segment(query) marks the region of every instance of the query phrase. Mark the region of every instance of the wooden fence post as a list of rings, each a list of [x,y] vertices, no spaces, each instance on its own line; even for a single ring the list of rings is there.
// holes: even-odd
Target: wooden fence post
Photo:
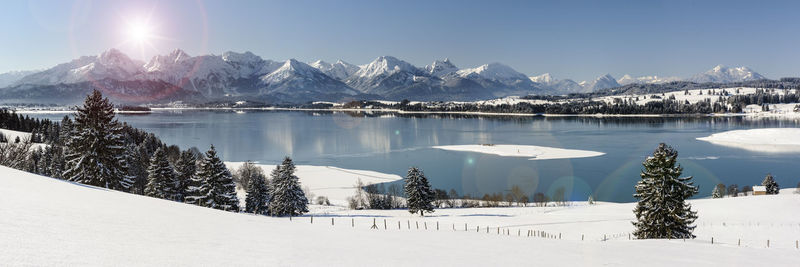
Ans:
[[[584,234],[582,234],[581,239],[583,242],[584,240]]]
[[[741,244],[741,239],[738,239],[737,247],[738,246],[742,245]]]
[[[415,221],[416,229],[419,229],[419,226],[418,221]]]
[[[770,241],[768,238],[767,243],[767,247],[768,249],[770,245]]]
[[[351,218],[351,227],[354,227],[354,218]]]
[[[384,227],[386,231],[388,228],[386,219],[384,219]]]
[[[467,231],[468,230],[467,225],[465,222],[465,231]]]
[[[715,238],[711,237],[711,244],[714,244],[714,239]]]
[[[436,229],[438,232],[439,228],[439,223],[437,220],[436,225]]]
[[[311,224],[313,224],[313,216],[310,217]]]
[[[427,230],[427,222],[424,222],[424,229]]]

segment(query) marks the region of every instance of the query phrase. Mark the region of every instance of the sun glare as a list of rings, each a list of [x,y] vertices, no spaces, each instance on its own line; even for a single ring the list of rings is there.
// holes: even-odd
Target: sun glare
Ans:
[[[152,36],[151,27],[142,21],[135,21],[137,22],[130,23],[128,31],[128,37],[130,41],[139,45],[145,44],[149,42]]]

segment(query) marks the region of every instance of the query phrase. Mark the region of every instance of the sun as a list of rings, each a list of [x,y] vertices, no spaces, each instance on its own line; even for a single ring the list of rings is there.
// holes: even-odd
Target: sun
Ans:
[[[147,21],[141,20],[135,20],[128,23],[127,36],[129,41],[137,45],[145,45],[149,44],[152,40],[154,36],[151,25],[148,24]]]

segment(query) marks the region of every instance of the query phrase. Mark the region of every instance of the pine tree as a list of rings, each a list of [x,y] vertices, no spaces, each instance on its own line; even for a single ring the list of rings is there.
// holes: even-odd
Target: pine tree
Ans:
[[[148,175],[148,181],[145,190],[145,195],[163,199],[172,199],[173,193],[170,184],[175,178],[174,170],[168,161],[166,153],[162,148],[158,148],[154,154],[147,169]]]
[[[434,211],[434,207],[432,203],[435,199],[434,191],[432,190],[428,181],[423,172],[416,167],[411,167],[408,172],[405,182],[405,187],[404,187],[407,198],[409,212],[413,214],[419,211],[421,216],[424,216],[424,211],[432,212]]]
[[[645,169],[640,173],[641,179],[635,187],[637,193],[633,196],[640,200],[634,210],[637,221],[632,223],[636,228],[633,234],[640,239],[663,238],[694,238],[693,231],[695,226],[691,225],[697,218],[697,213],[691,210],[691,205],[684,201],[698,192],[698,188],[690,181],[693,177],[679,177],[682,173],[682,166],[676,165],[677,151],[661,142],[652,157],[648,157],[643,163]]]
[[[264,177],[263,172],[252,176],[248,179],[249,183],[247,187],[246,203],[245,212],[266,215],[269,213],[269,189],[267,185],[266,177]]]
[[[221,210],[239,212],[239,202],[236,194],[234,181],[230,172],[224,164],[218,157],[213,144],[201,162],[196,174],[196,176],[200,183],[199,187],[194,189],[191,198],[191,202],[203,206]]]
[[[308,201],[304,193],[301,188],[298,177],[294,175],[296,169],[290,157],[286,157],[283,162],[272,171],[271,175],[269,209],[270,216],[295,216],[300,215],[308,211],[307,205]]]
[[[192,184],[193,178],[196,172],[196,166],[197,160],[194,154],[188,150],[182,152],[175,166],[176,174],[175,179],[172,184],[174,194],[172,198],[176,201],[184,202],[185,198],[188,194],[188,186],[199,186],[199,184]]]
[[[719,187],[715,186],[712,192],[712,198],[722,198],[722,196],[719,190]]]
[[[67,167],[63,175],[69,180],[85,184],[117,190],[126,190],[130,187],[131,182],[127,175],[127,166],[124,156],[124,145],[121,133],[121,125],[114,117],[113,107],[109,100],[103,97],[99,91],[94,90],[86,99],[82,107],[77,108],[73,133],[68,142],[66,157]]]
[[[771,174],[767,174],[767,175],[764,180],[763,179],[762,185],[766,187],[766,194],[770,194],[770,195],[774,194],[778,194],[780,189],[779,186],[772,175]]]

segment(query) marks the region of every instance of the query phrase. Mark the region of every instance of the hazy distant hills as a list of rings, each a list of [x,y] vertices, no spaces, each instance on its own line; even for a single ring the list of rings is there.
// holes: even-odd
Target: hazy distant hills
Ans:
[[[516,95],[584,93],[631,84],[657,84],[681,80],[701,83],[708,82],[722,83],[764,79],[765,77],[745,67],[733,67],[717,66],[710,70],[685,79],[653,76],[633,77],[626,75],[618,80],[607,74],[592,81],[575,82],[569,79],[558,80],[547,74],[531,77],[500,63],[491,63],[471,68],[460,68],[448,59],[434,61],[430,65],[419,67],[392,56],[381,56],[365,65],[355,65],[340,60],[332,64],[319,60],[308,64],[293,59],[278,61],[264,59],[252,53],[225,52],[221,55],[209,55],[191,56],[178,48],[169,54],[156,56],[147,62],[136,61],[114,48],[95,56],[86,56],[40,71],[0,73],[0,102],[36,102],[62,104],[72,104],[80,101],[87,92],[97,88],[118,102],[134,104],[180,101],[199,102],[226,100],[256,100],[272,103],[305,103],[311,101],[344,101],[362,99],[437,101],[468,101]]]

